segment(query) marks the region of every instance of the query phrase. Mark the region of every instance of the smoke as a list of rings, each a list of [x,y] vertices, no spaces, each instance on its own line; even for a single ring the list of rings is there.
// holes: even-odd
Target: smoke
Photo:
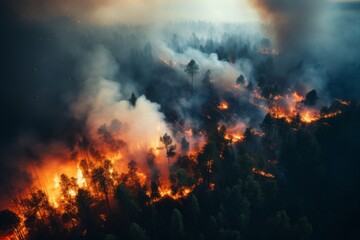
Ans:
[[[210,2],[206,0],[185,0],[181,1],[173,0],[88,0],[64,0],[60,1],[56,0],[6,0],[12,7],[18,15],[26,19],[47,20],[65,16],[70,18],[73,22],[83,22],[99,24],[129,23],[142,24],[156,21],[161,22],[165,20],[183,19],[206,20],[217,20],[234,22],[239,20],[248,21],[255,16],[247,4],[237,2],[237,0],[230,0],[224,1],[218,0],[214,0]],[[241,14],[239,14],[239,4],[241,7]]]
[[[117,21],[132,22],[142,22],[147,19],[150,20],[156,10],[164,0],[152,0],[148,1],[142,0],[138,0],[134,1],[130,0],[106,0],[102,1],[98,0],[89,0],[85,1],[81,0],[66,0],[62,1],[52,0],[15,0],[10,3],[19,14],[24,17],[30,19],[44,19],[55,18],[61,16],[69,16],[75,21],[81,21],[86,20],[91,22],[104,23],[109,23]]]
[[[254,6],[260,16],[265,22],[265,28],[275,39],[278,49],[284,51],[290,51],[295,53],[306,49],[314,38],[314,35],[320,31],[321,27],[319,23],[320,18],[324,10],[326,1],[324,0],[296,0],[292,1],[284,0],[248,0],[251,5]]]
[[[114,58],[108,50],[102,46],[97,46],[85,56],[85,61],[82,70],[85,79],[83,90],[79,93],[79,97],[71,106],[72,111],[76,119],[80,120],[85,119],[86,125],[86,131],[92,142],[96,143],[100,146],[104,144],[99,136],[98,129],[102,126],[111,126],[114,120],[119,123],[118,136],[126,144],[127,150],[135,160],[137,160],[141,167],[146,165],[145,156],[141,155],[151,149],[155,150],[163,145],[159,141],[160,137],[166,133],[171,136],[172,134],[166,123],[164,114],[160,112],[160,105],[150,101],[143,95],[137,98],[134,106],[129,102],[130,94],[125,94],[130,91],[122,88],[120,83],[114,81],[119,74],[119,67]],[[159,161],[159,168],[166,169],[165,153],[158,158],[165,161]],[[122,169],[126,169],[126,164],[132,159],[124,159],[122,164]]]

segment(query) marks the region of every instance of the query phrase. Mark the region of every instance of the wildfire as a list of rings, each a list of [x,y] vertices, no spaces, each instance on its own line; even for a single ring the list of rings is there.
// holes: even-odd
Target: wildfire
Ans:
[[[87,187],[86,180],[84,177],[82,172],[78,164],[77,167],[77,174],[76,178],[77,180],[77,184],[80,188],[83,187]]]
[[[246,127],[246,125],[240,122],[239,123],[233,126],[228,126],[224,135],[224,137],[225,139],[230,141],[233,143],[239,142],[244,140],[245,137],[243,133],[245,131]],[[221,125],[219,126],[218,127],[218,131],[220,131],[222,125]]]
[[[189,130],[185,130],[185,134],[188,136],[192,136],[193,134],[193,133],[192,129],[187,129]]]
[[[272,96],[268,99],[264,98],[259,92],[260,90],[256,88],[253,92],[249,101],[254,105],[262,109],[266,112],[270,113],[273,118],[281,119],[285,119],[289,123],[293,122],[295,119],[299,119],[303,123],[308,124],[317,121],[322,118],[330,118],[335,116],[341,113],[340,109],[332,113],[324,114],[320,114],[319,109],[308,107],[303,104],[305,97],[295,91],[287,94],[283,95],[276,95]],[[346,105],[351,103],[337,99],[336,99],[339,103]]]
[[[351,104],[351,102],[342,100],[337,98],[335,98],[335,100],[344,105],[350,106]]]
[[[276,177],[272,174],[266,172],[260,169],[254,168],[252,168],[252,172],[256,174],[260,175],[264,177],[270,178],[274,178]]]
[[[229,108],[229,104],[225,101],[221,101],[218,107],[220,110],[227,110]]]
[[[183,198],[187,196],[191,193],[193,189],[191,188],[182,188],[175,194],[172,193],[171,189],[164,189],[159,191],[160,195],[160,199],[165,197],[169,197],[175,200],[177,200],[181,198]]]
[[[304,99],[304,97],[300,95],[296,92],[293,92],[292,94],[292,98],[293,98],[295,102],[302,102]]]
[[[225,134],[224,138],[227,140],[232,140],[232,142],[238,142],[243,140],[244,139],[244,135],[240,134],[242,133],[239,133],[235,134]]]
[[[321,118],[326,118],[324,119],[328,118],[331,118],[336,116],[342,113],[342,111],[340,110],[335,110],[337,111],[326,114],[322,115]]]
[[[301,121],[306,123],[310,123],[318,120],[319,118],[320,117],[316,116],[316,114],[309,112],[311,111],[307,111],[299,116],[301,116]]]
[[[170,67],[173,67],[177,64],[176,61],[167,60],[165,57],[161,56],[159,56],[159,60],[164,64]]]

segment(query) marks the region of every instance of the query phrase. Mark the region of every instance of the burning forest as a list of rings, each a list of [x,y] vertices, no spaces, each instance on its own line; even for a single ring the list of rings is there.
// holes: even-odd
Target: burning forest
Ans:
[[[60,239],[129,240],[164,239],[180,240],[185,239],[235,240],[246,239],[353,239],[357,233],[360,195],[358,148],[360,144],[360,107],[359,101],[360,51],[355,46],[360,39],[358,7],[349,10],[347,3],[329,3],[325,1],[295,0],[293,5],[281,0],[257,0],[205,3],[200,0],[194,6],[185,1],[183,10],[175,1],[155,1],[131,3],[126,1],[55,2],[32,0],[25,3],[5,1],[2,5],[1,17],[7,37],[1,40],[8,58],[5,62],[3,93],[1,98],[3,113],[0,149],[0,239],[15,240]],[[232,12],[235,5],[246,19],[239,19],[238,11]],[[188,16],[190,8],[200,16]]]

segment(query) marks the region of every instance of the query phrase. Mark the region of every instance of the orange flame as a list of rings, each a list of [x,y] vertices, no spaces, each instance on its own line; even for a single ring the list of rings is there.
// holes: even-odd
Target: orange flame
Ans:
[[[266,172],[262,170],[256,168],[252,168],[252,172],[259,175],[269,178],[274,178],[276,177],[272,174]]]
[[[218,108],[221,110],[227,110],[229,108],[229,104],[225,101],[222,100],[219,105]]]

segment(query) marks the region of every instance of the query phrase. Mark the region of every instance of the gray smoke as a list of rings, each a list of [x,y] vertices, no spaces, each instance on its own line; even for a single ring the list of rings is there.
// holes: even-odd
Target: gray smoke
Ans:
[[[314,36],[320,29],[319,21],[325,6],[326,0],[294,0],[290,1],[286,0],[248,0],[255,8],[258,12],[261,18],[264,20],[266,25],[264,26],[268,33],[272,34],[276,41],[278,49],[282,51],[290,51],[294,52],[304,50],[310,44],[314,37]]]

